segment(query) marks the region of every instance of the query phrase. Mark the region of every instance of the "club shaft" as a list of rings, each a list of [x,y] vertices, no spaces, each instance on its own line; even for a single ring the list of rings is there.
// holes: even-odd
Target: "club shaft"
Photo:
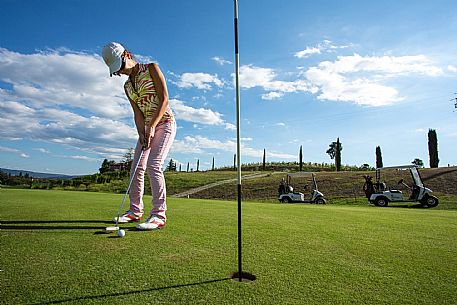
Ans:
[[[137,169],[140,163],[143,156],[144,150],[145,149],[142,149],[138,160],[136,164],[133,172],[131,175],[128,187],[125,193],[117,215],[116,222],[116,226],[118,226],[119,218],[120,218],[120,214],[124,207],[124,205],[127,195],[129,192],[133,181],[136,174]]]

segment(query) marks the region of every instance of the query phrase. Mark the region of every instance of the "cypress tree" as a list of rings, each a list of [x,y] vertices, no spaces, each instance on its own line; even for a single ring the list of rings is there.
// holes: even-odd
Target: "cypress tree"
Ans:
[[[212,170],[216,169],[215,168],[215,159],[213,156],[212,163]]]
[[[266,163],[266,151],[264,148],[263,155],[263,171],[265,171]]]
[[[199,163],[200,163],[198,158],[197,160],[196,170],[198,173],[199,169]]]
[[[336,147],[335,157],[335,161],[336,171],[340,171],[341,169],[341,151],[342,149],[341,144],[339,138],[337,138]]]
[[[303,157],[302,150],[302,146],[300,146],[299,157],[299,170],[302,171],[303,165]]]
[[[176,171],[176,166],[173,160],[174,159],[170,159],[169,163],[165,170],[168,171]]]
[[[430,167],[433,168],[437,168],[438,166],[439,161],[438,154],[438,144],[436,131],[433,129],[429,129],[428,134],[428,145],[429,151]]]
[[[101,175],[102,174],[108,171],[109,171],[109,161],[106,159],[105,158],[102,164],[100,169],[99,167],[99,171]]]
[[[377,146],[376,149],[376,167],[378,168],[382,168],[383,166],[382,155],[380,146]]]

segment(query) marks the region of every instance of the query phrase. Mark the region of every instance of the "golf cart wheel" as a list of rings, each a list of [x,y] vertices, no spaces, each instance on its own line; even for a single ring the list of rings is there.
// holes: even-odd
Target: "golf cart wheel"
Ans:
[[[326,200],[324,198],[320,197],[321,198],[317,198],[315,201],[315,204],[326,204]]]
[[[374,202],[375,206],[384,207],[388,206],[388,199],[384,197],[378,197],[380,198],[376,198]]]
[[[290,203],[293,201],[288,197],[284,197],[283,200],[284,203]]]
[[[439,202],[437,197],[433,196],[427,196],[424,201],[426,206],[430,208],[436,207],[437,206]]]

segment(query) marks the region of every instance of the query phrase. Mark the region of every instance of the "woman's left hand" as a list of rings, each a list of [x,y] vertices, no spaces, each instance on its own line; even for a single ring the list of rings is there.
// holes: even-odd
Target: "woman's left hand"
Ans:
[[[147,125],[145,128],[145,144],[146,148],[149,148],[151,140],[154,137],[155,133],[155,128],[156,127]]]

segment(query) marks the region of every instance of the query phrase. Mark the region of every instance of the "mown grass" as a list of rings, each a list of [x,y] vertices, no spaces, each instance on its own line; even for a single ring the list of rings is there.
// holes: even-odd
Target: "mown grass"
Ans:
[[[158,232],[136,232],[132,224],[126,225],[127,235],[123,239],[100,233],[115,213],[123,195],[99,193],[0,189],[0,304],[299,304],[457,304],[457,212],[453,210],[381,208],[364,206],[326,205],[289,205],[249,202],[243,203],[243,269],[256,275],[258,280],[248,283],[240,283],[228,279],[230,273],[237,270],[236,242],[236,202],[184,199],[169,199],[168,227]]]

